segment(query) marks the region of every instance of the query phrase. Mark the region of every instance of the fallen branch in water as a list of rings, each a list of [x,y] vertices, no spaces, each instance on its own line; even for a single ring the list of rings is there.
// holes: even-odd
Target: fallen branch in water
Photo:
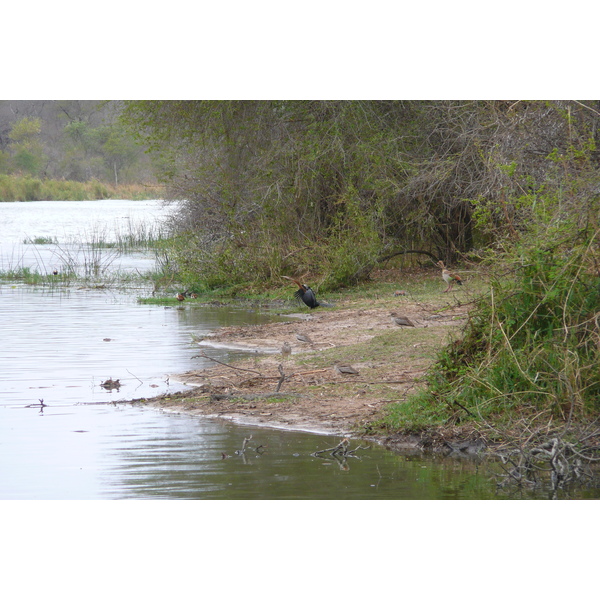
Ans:
[[[143,381],[138,377],[132,373],[127,369],[126,370],[127,372],[135,378],[141,383],[143,383]]]
[[[366,446],[365,447],[359,446],[351,451],[348,447],[350,442],[348,438],[344,438],[337,446],[314,452],[312,456],[318,457],[322,454],[329,452],[333,456],[338,456],[359,458],[355,454],[356,451],[360,449],[367,449],[370,447]]]
[[[520,486],[524,484],[534,486],[538,484],[544,473],[549,473],[553,492],[556,499],[558,490],[582,481],[593,479],[593,473],[585,465],[600,461],[600,457],[593,454],[600,452],[599,446],[578,448],[573,444],[565,441],[558,436],[542,443],[538,446],[525,448],[514,448],[508,451],[495,453],[501,460],[504,473],[504,480],[498,483],[498,487],[504,487],[511,482]]]
[[[43,408],[48,406],[49,405],[45,404],[43,399],[40,399],[38,400],[39,404],[33,404],[27,405],[23,408],[39,408],[43,409]]]
[[[253,436],[252,433],[248,438],[244,438],[241,450],[237,450],[236,449],[235,454],[240,455],[244,455],[248,446],[246,445],[252,440]],[[254,448],[254,452],[258,454],[262,454],[265,450],[263,450],[267,447],[261,444]],[[228,455],[224,455],[223,458],[224,458]],[[262,453],[261,451],[262,448]]]

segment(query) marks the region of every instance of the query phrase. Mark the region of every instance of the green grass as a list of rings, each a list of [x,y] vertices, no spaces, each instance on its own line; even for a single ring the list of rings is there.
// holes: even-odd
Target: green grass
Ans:
[[[39,237],[29,238],[24,239],[23,242],[24,244],[47,245],[56,244],[57,242],[56,237],[40,236]]]
[[[103,183],[95,180],[84,182],[61,180],[41,179],[16,175],[0,175],[0,201],[22,201],[59,200],[76,201],[106,199],[112,198],[117,199],[131,199],[135,200],[148,199],[154,199],[163,195],[163,190],[159,187],[136,184],[115,186]]]
[[[28,267],[19,267],[16,268],[0,271],[0,280],[11,281],[18,281],[30,285],[53,285],[73,281],[74,277],[68,273],[61,272],[56,275],[52,273],[41,273]]]

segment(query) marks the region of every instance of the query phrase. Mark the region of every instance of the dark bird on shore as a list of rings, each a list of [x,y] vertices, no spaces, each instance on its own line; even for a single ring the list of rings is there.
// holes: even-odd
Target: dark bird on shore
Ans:
[[[176,295],[176,299],[180,302],[183,302],[185,299],[185,295],[181,293],[179,293]]]
[[[411,327],[415,327],[414,323],[407,317],[398,315],[394,312],[391,312],[393,313],[390,313],[392,319],[392,323],[399,326]]]
[[[310,287],[305,285],[294,279],[286,276],[281,276],[284,278],[292,281],[298,285],[299,289],[295,292],[294,296],[306,304],[309,308],[313,309],[321,305],[317,300],[314,291]]]

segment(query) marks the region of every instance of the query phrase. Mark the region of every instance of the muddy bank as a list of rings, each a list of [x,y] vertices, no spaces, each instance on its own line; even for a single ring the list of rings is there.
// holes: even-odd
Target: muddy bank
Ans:
[[[212,368],[171,375],[172,379],[190,386],[190,391],[148,400],[149,404],[162,410],[183,412],[208,418],[228,419],[238,423],[348,436],[374,436],[373,425],[384,413],[389,404],[401,401],[423,384],[422,378],[438,350],[465,320],[467,313],[465,306],[449,304],[450,297],[440,297],[439,301],[424,303],[405,297],[392,297],[369,302],[369,308],[349,303],[331,310],[305,311],[289,315],[289,321],[256,326],[223,328],[198,342],[198,353],[208,357],[207,349],[211,347],[245,350],[244,357],[228,364],[213,361]],[[416,436],[388,437],[387,443],[396,447],[413,448],[423,444],[423,439]],[[398,326],[392,319],[391,311],[411,319],[413,327]],[[354,373],[347,373],[338,366],[352,366]],[[286,342],[291,349],[290,354],[281,352]],[[382,436],[376,436],[381,443],[386,441]]]

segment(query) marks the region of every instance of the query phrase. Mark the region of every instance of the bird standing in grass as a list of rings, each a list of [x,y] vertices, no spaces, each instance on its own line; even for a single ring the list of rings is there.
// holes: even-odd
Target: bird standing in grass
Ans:
[[[181,293],[179,293],[176,295],[176,299],[180,302],[183,302],[185,299],[185,295]]]
[[[437,265],[442,269],[442,276],[444,280],[448,285],[448,286],[445,292],[447,292],[452,288],[454,284],[462,285],[462,280],[459,275],[451,272],[447,269],[442,261],[438,261]]]

